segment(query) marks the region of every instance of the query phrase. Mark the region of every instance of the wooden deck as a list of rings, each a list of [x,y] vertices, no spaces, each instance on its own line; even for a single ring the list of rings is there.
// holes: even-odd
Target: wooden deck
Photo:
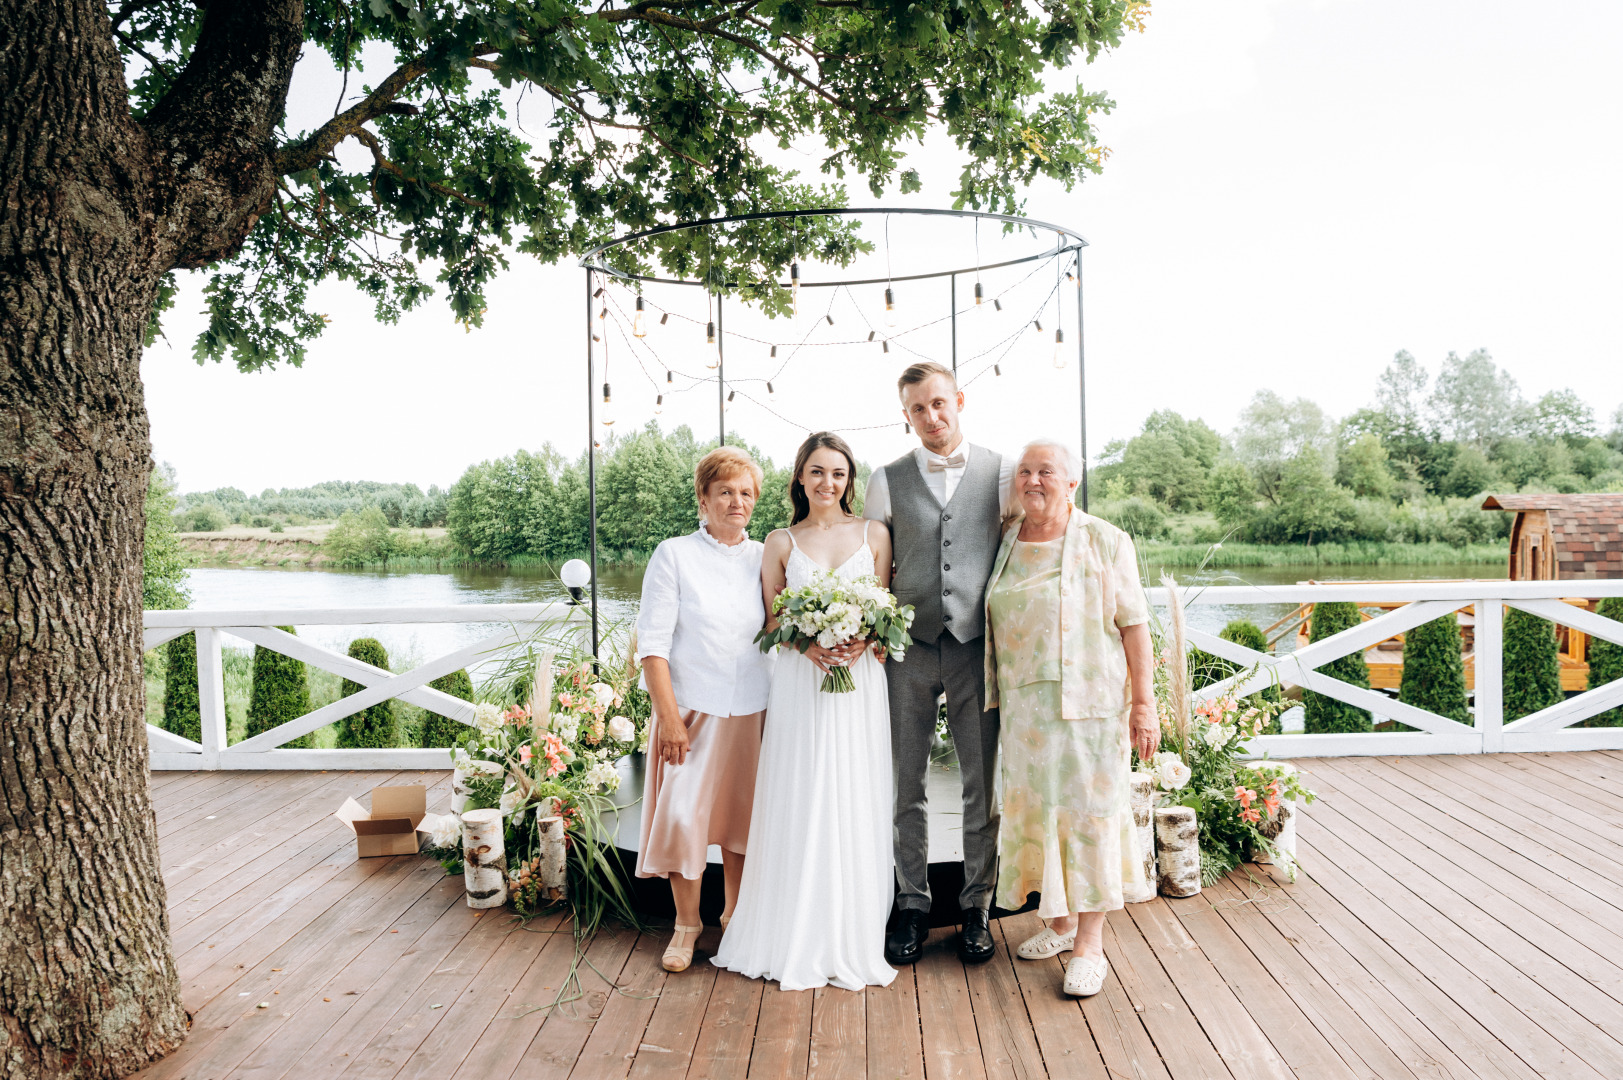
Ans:
[[[345,829],[328,815],[344,797],[388,781],[381,773],[161,773],[152,775],[177,954],[194,1027],[183,1049],[142,1076],[198,1080],[304,1078],[822,1077],[1211,1078],[1286,1077],[1623,1078],[1623,753],[1308,761],[1308,781],[1324,795],[1302,823],[1300,853],[1310,873],[1294,886],[1241,874],[1196,898],[1136,905],[1109,916],[1106,944],[1113,970],[1102,995],[1079,1004],[1058,993],[1061,962],[1013,962],[1007,953],[967,971],[950,952],[951,930],[938,931],[924,960],[884,990],[786,993],[703,965],[669,978],[658,967],[664,936],[605,930],[586,949],[580,1000],[549,1009],[576,961],[572,938],[555,924],[467,910],[460,883],[420,856],[356,860]],[[1004,919],[996,932],[1011,946],[1039,925],[1031,915]],[[432,784],[431,809],[444,806],[446,774],[393,774]]]

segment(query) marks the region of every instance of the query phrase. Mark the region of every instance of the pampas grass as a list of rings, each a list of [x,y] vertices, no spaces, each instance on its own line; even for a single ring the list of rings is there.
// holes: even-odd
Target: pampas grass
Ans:
[[[1187,750],[1190,730],[1190,678],[1187,653],[1185,611],[1182,595],[1172,574],[1163,574],[1160,581],[1168,596],[1169,618],[1171,634],[1165,658],[1168,670],[1168,687],[1172,717],[1163,717],[1163,729],[1170,722],[1172,735],[1181,754]]]

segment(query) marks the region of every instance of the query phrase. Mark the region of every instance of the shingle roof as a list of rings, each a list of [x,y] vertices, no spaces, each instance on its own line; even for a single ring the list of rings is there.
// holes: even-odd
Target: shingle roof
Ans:
[[[1557,578],[1623,578],[1623,494],[1511,494],[1487,496],[1482,509],[1501,509],[1509,511],[1546,511],[1556,543]]]

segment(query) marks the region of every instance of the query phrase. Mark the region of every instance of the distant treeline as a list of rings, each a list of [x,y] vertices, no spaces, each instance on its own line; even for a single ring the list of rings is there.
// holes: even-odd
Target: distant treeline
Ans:
[[[215,531],[232,523],[270,528],[273,524],[297,525],[334,520],[346,513],[357,513],[372,508],[378,509],[391,527],[427,528],[445,525],[448,495],[435,485],[425,492],[413,483],[386,483],[371,481],[329,481],[302,488],[267,489],[251,497],[233,486],[182,495],[177,510],[177,526],[186,531]]]

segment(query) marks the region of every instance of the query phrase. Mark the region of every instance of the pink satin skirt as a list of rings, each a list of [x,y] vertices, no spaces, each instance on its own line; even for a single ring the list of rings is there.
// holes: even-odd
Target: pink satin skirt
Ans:
[[[684,709],[681,713],[691,744],[683,765],[667,764],[650,751],[647,763],[641,823],[641,837],[636,873],[640,877],[669,877],[672,873],[691,880],[703,876],[709,844],[740,854],[746,851],[765,713],[720,717]]]

